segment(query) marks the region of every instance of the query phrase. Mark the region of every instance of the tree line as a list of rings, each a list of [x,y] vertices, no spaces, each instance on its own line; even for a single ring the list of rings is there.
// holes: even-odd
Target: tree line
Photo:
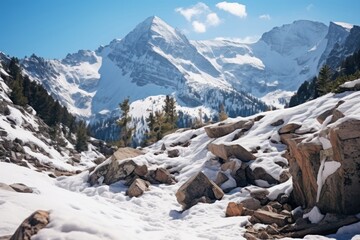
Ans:
[[[63,106],[49,94],[42,85],[30,80],[28,76],[22,74],[22,71],[18,59],[13,57],[9,62],[8,66],[6,66],[11,77],[6,82],[10,89],[11,89],[10,98],[14,104],[24,107],[28,105],[32,107],[36,112],[37,116],[45,122],[48,126],[52,128],[53,135],[57,135],[60,124],[68,128],[62,128],[63,133],[71,141],[71,133],[76,133],[76,139],[75,146],[76,150],[81,151],[87,150],[87,144],[88,136],[85,122],[79,121],[73,115],[68,112],[67,108]]]
[[[292,96],[289,103],[289,107],[297,106],[309,100],[315,99],[328,93],[333,92],[335,93],[339,91],[339,86],[345,82],[354,80],[360,78],[360,50],[352,55],[346,58],[340,65],[337,71],[332,70],[328,65],[324,65],[320,70],[317,76],[310,81],[305,81],[299,88],[294,96]]]

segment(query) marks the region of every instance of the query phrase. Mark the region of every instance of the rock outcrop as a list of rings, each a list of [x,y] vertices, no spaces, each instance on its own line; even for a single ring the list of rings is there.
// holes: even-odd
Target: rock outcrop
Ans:
[[[49,212],[41,210],[37,210],[39,211],[36,211],[23,221],[16,231],[9,240],[30,240],[32,236],[38,233],[42,228],[46,227],[49,222]]]
[[[245,149],[245,148],[238,144],[233,144],[229,145],[221,144],[210,143],[208,146],[208,150],[218,157],[226,161],[228,161],[230,157],[234,157],[237,158],[242,161],[247,162],[256,159],[256,157],[251,153]]]
[[[128,148],[119,148],[104,164],[100,165],[90,174],[89,181],[91,185],[98,184],[100,179],[102,183],[109,184],[115,183],[120,180],[124,180],[127,178],[131,178],[136,173],[140,173],[140,175],[147,175],[147,168],[142,166],[137,165],[133,160],[129,159],[143,154],[142,152],[136,149]]]
[[[176,197],[178,202],[182,205],[185,210],[193,206],[199,202],[211,203],[222,198],[224,194],[221,188],[219,187],[213,182],[206,177],[206,175],[201,172],[192,177],[181,186],[176,193]]]
[[[242,131],[247,131],[253,126],[254,122],[252,121],[244,120],[240,120],[240,121],[232,123],[218,124],[220,125],[214,126],[205,127],[206,134],[211,138],[218,138],[226,135],[233,132],[238,129],[242,129]]]
[[[360,121],[355,119],[349,119],[338,124],[331,125],[320,132],[320,137],[329,140],[332,148],[324,149],[318,141],[304,141],[305,138],[295,134],[285,134],[281,136],[284,143],[288,145],[290,172],[293,178],[293,199],[297,205],[307,208],[312,208],[316,204],[322,213],[354,214],[360,212],[360,203],[358,200],[360,197],[360,175],[359,171],[360,167]],[[323,171],[326,165],[338,166],[325,180],[319,189],[318,182],[319,171]],[[322,114],[320,122],[333,114],[331,122],[335,122],[343,117],[340,113],[335,114],[337,110],[335,107],[331,112]]]

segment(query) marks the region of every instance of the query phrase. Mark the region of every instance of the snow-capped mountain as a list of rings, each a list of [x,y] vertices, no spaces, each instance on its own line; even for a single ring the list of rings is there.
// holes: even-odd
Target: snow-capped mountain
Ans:
[[[176,97],[179,106],[196,108],[200,106],[218,111],[220,104],[224,104],[229,116],[252,114],[267,109],[265,105],[256,98],[276,90],[295,91],[302,82],[315,76],[323,63],[328,61],[328,57],[337,55],[334,52],[339,44],[347,49],[347,54],[354,50],[350,43],[356,41],[356,26],[350,29],[349,24],[333,23],[328,27],[322,23],[303,20],[277,27],[264,34],[258,42],[249,45],[228,40],[189,41],[179,30],[170,26],[158,17],[149,17],[122,39],[116,39],[94,51],[82,50],[74,54],[69,54],[64,60],[48,60],[34,56],[21,60],[25,73],[35,80],[43,84],[49,92],[72,112],[79,116],[90,119],[93,124],[99,119],[106,119],[108,115],[114,117],[114,111],[122,100],[129,96],[131,102],[140,101],[148,97],[171,94]]]

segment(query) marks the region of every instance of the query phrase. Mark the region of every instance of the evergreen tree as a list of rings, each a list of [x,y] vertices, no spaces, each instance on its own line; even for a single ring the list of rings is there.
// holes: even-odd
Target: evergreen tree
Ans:
[[[14,104],[20,105],[21,106],[25,106],[28,102],[27,98],[24,96],[23,79],[20,72],[18,72],[15,79],[12,83],[12,84],[11,88],[12,90],[10,97]]]
[[[75,149],[79,152],[83,151],[87,151],[88,150],[88,146],[87,143],[88,139],[87,130],[85,122],[81,121],[80,121],[77,126],[76,136],[76,140]]]
[[[131,144],[131,139],[132,131],[135,129],[130,128],[131,117],[129,113],[130,109],[129,101],[129,97],[125,99],[124,100],[123,102],[119,104],[119,106],[122,112],[119,121],[118,119],[118,124],[121,128],[120,135],[120,146],[130,146]]]
[[[324,65],[321,69],[319,73],[319,75],[317,79],[317,87],[316,87],[318,95],[320,96],[324,95],[329,92],[330,92],[331,88],[330,84],[331,78],[331,70],[329,66],[328,65]]]
[[[218,116],[219,121],[223,121],[227,119],[228,117],[227,113],[226,115],[224,104],[222,104],[220,105],[219,114],[219,118]]]
[[[163,112],[164,110],[165,117],[165,121],[169,126],[170,129],[172,129],[176,128],[176,124],[178,117],[178,115],[176,111],[176,102],[174,98],[167,95],[164,101]]]

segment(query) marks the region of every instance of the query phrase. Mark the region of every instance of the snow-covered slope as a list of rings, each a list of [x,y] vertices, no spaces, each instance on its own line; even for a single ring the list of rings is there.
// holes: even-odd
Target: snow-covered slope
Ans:
[[[322,130],[323,126],[315,118],[326,110],[332,109],[339,101],[345,101],[338,109],[346,116],[343,120],[351,118],[360,119],[360,92],[346,92],[338,95],[328,94],[308,103],[289,109],[284,109],[263,113],[264,117],[260,120],[254,123],[253,127],[238,140],[232,141],[235,132],[215,140],[208,137],[203,128],[186,131],[182,130],[167,136],[162,140],[147,148],[143,149],[146,153],[133,159],[137,164],[146,164],[150,170],[160,166],[175,171],[177,183],[173,185],[158,184],[150,186],[150,190],[140,197],[131,198],[125,195],[127,188],[121,180],[111,185],[99,185],[91,186],[87,183],[90,173],[86,171],[75,176],[52,179],[45,174],[7,163],[0,163],[0,181],[9,184],[16,182],[25,183],[36,190],[36,194],[23,194],[0,190],[0,236],[12,234],[21,221],[35,210],[40,209],[50,210],[50,224],[39,232],[33,239],[119,239],[119,237],[130,239],[242,239],[248,217],[244,216],[225,218],[225,211],[227,204],[231,201],[236,202],[249,197],[249,191],[258,188],[254,186],[248,186],[244,189],[236,188],[225,195],[223,199],[212,204],[200,203],[183,212],[176,200],[175,193],[183,183],[199,171],[204,172],[210,179],[214,180],[220,168],[220,164],[206,148],[210,142],[229,144],[239,143],[247,149],[258,148],[256,155],[257,159],[249,163],[251,167],[262,166],[273,178],[278,179],[284,169],[274,162],[281,162],[287,165],[287,160],[282,156],[286,147],[279,143],[278,127],[270,126],[274,122],[282,118],[285,123],[301,123],[300,131],[305,131],[311,129],[311,132]],[[292,189],[291,178],[284,183],[267,188],[270,192],[268,196],[271,200],[284,191],[287,195]],[[180,156],[176,158],[170,158],[165,154],[158,153],[164,143],[167,149],[179,149]],[[339,234],[331,237],[351,237],[358,233],[358,225],[353,225],[352,231],[340,230]],[[179,146],[173,146],[173,143],[189,141],[190,145],[185,147]],[[247,119],[253,119],[254,116],[246,118],[228,119],[227,123]],[[229,174],[230,178],[224,186],[234,186],[234,181]],[[315,138],[310,141],[319,141],[319,136]],[[259,185],[265,184],[265,181],[258,181]]]
[[[264,33],[260,40],[253,44],[244,44],[226,40],[219,40],[194,42],[200,52],[202,52],[221,71],[228,82],[237,89],[245,90],[257,96],[262,96],[269,92],[279,89],[293,91],[304,81],[309,79],[317,74],[318,67],[317,64],[326,46],[326,40],[324,39],[328,31],[328,27],[322,23],[309,21],[301,20],[275,28],[268,32]]]

